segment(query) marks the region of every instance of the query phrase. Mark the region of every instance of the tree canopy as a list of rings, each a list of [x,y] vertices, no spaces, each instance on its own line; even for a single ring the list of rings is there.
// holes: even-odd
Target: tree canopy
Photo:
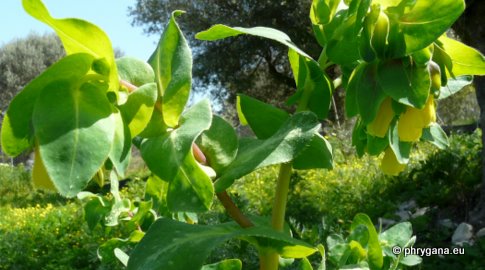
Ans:
[[[195,39],[194,34],[218,23],[235,26],[249,27],[254,26],[265,26],[283,30],[288,34],[297,45],[317,59],[321,50],[313,37],[310,20],[301,18],[308,18],[308,7],[312,4],[310,0],[298,1],[293,0],[285,1],[261,1],[253,0],[231,1],[199,1],[137,0],[135,5],[130,8],[129,13],[133,20],[133,24],[142,26],[147,34],[160,34],[172,11],[178,9],[186,11],[186,15],[179,19],[182,29],[187,36],[194,52],[194,65],[195,90],[199,92],[210,92],[212,96],[224,106],[227,103],[235,103],[235,93],[245,93],[266,102],[282,106],[285,99],[295,91],[295,85],[287,59],[287,48],[264,39],[249,37],[223,40],[216,42],[202,42]]]

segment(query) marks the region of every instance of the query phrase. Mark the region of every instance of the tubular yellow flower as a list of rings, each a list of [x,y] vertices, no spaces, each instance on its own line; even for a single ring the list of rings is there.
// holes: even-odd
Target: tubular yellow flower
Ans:
[[[394,116],[394,112],[392,108],[392,99],[388,96],[381,104],[378,112],[376,117],[367,127],[367,132],[371,135],[377,137],[384,138],[388,130],[390,124]]]
[[[398,129],[399,137],[401,141],[412,142],[419,140],[422,134],[422,129],[428,127],[431,123],[436,121],[436,110],[434,101],[434,97],[430,95],[423,109],[417,109],[412,107],[408,107],[405,113],[400,116],[398,124]]]
[[[385,151],[384,157],[383,158],[381,162],[381,169],[385,174],[392,175],[397,175],[404,170],[406,166],[405,164],[401,164],[398,162],[396,157],[394,153],[390,147],[388,147]]]

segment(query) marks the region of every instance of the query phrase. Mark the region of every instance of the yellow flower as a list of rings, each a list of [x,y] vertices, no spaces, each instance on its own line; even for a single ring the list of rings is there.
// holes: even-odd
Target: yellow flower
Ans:
[[[406,166],[405,164],[401,164],[398,162],[396,157],[393,151],[389,146],[385,151],[385,154],[381,162],[381,169],[385,174],[392,175],[397,175],[404,170]]]
[[[392,99],[388,96],[381,104],[379,110],[375,119],[367,126],[367,130],[369,134],[377,137],[384,138],[388,130],[390,124],[394,116],[394,112],[392,108]]]
[[[417,109],[413,107],[407,107],[406,111],[400,116],[398,124],[398,129],[399,137],[401,141],[412,142],[419,140],[422,134],[422,129],[428,127],[431,123],[436,121],[436,110],[434,101],[434,97],[430,95],[423,109]]]

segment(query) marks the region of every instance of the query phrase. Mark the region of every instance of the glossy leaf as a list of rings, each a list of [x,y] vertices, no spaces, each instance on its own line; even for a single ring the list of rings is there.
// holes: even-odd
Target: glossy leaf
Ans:
[[[216,191],[219,192],[227,188],[237,179],[251,172],[256,169],[271,165],[288,162],[292,160],[300,154],[311,140],[316,131],[321,127],[315,115],[309,112],[302,112],[294,115],[287,120],[273,136],[265,140],[248,139],[240,142],[240,145],[237,157],[228,167],[217,180],[215,184]]]
[[[242,268],[242,262],[238,259],[228,259],[230,260],[225,260],[220,262],[208,265],[204,265],[201,269],[202,270],[241,270]]]
[[[439,37],[440,47],[451,57],[452,63],[452,73],[454,76],[469,75],[485,75],[485,58],[479,51],[460,42],[452,39],[445,36]]]
[[[185,112],[180,119],[179,127],[171,132],[159,137],[150,138],[145,140],[141,145],[141,150],[142,156],[151,171],[163,180],[170,182],[168,190],[167,199],[168,206],[171,211],[200,211],[207,210],[210,206],[212,202],[213,190],[211,179],[205,174],[196,162],[192,154],[192,145],[197,137],[205,130],[209,129],[211,124],[212,114],[207,100],[198,103]]]
[[[81,85],[76,81],[57,81],[48,85],[40,94],[35,105],[32,119],[35,132],[39,145],[41,155],[48,173],[60,193],[65,196],[72,197],[82,190],[108,157],[114,137],[115,122],[112,113],[112,108],[104,92],[99,89],[95,84],[88,82]]]
[[[448,138],[446,134],[437,123],[433,123],[429,126],[431,127],[426,128],[423,130],[423,134],[421,138],[422,140],[427,141],[438,147],[440,149],[446,149],[449,145],[449,143]]]
[[[368,229],[369,235],[369,240],[367,246],[367,259],[371,270],[376,270],[381,269],[383,264],[383,260],[382,249],[381,249],[377,233],[374,226],[372,222],[368,216],[364,214],[357,214],[354,218],[351,227],[352,231],[355,228],[360,225],[364,225]]]
[[[72,18],[64,19],[54,19],[44,5],[40,0],[22,0],[23,7],[31,16],[51,27],[57,34],[61,40],[68,56],[76,53],[87,53],[92,55],[96,58],[103,59],[106,61],[109,68],[109,89],[113,91],[117,92],[119,87],[119,81],[114,56],[114,52],[110,40],[103,30],[92,24],[86,21]]]
[[[467,86],[472,84],[473,80],[473,76],[459,76],[461,77],[452,78],[448,79],[447,85],[441,88],[439,96],[436,100],[444,99],[458,92],[463,89]]]
[[[431,83],[427,65],[417,65],[413,63],[407,63],[407,59],[398,59],[396,60],[390,60],[382,62],[379,66],[377,72],[378,81],[384,92],[398,102],[420,109],[424,107],[428,98]]]
[[[206,30],[201,32],[197,33],[195,37],[201,40],[213,41],[230,37],[239,36],[237,35],[245,34],[257,36],[274,40],[294,50],[299,54],[307,58],[311,59],[312,58],[300,49],[293,43],[288,35],[276,29],[265,27],[254,27],[250,28],[236,27],[231,27],[221,24],[217,24]]]
[[[406,52],[411,53],[427,47],[448,30],[451,26],[465,10],[465,5],[464,0],[448,0],[434,1],[419,0],[415,1],[402,1],[396,9],[386,9],[390,14],[391,22],[392,23],[397,23],[401,32],[404,34],[404,38],[406,45]]]
[[[217,173],[221,172],[233,161],[236,156],[238,148],[238,138],[232,126],[222,118],[214,115],[212,121],[210,128],[202,133],[198,138],[196,142],[206,157],[208,165]]]
[[[148,61],[155,71],[156,80],[161,96],[163,96],[162,103],[163,118],[166,124],[170,127],[174,127],[178,124],[180,115],[183,111],[188,100],[192,81],[192,58],[191,51],[175,19],[185,12],[181,11],[174,11],[168,25],[162,35],[157,48]]]
[[[291,255],[297,258],[305,257],[317,251],[307,244],[298,240],[296,240],[283,233],[276,232],[268,227],[260,227],[260,226],[243,229],[234,223],[228,223],[209,226],[191,225],[164,218],[156,221],[150,228],[146,235],[133,252],[128,263],[128,269],[148,269],[183,270],[200,269],[212,250],[228,240],[236,238],[257,237],[271,239],[280,243],[280,248],[276,251],[284,257]],[[186,259],[190,255],[190,260]]]
[[[129,95],[127,101],[122,105],[119,108],[123,116],[124,121],[128,126],[130,131],[130,135],[134,137],[140,134],[145,128],[148,124],[151,118],[157,98],[157,87],[155,83],[149,83],[145,84],[137,89]]]
[[[66,57],[54,64],[31,82],[18,94],[14,97],[7,110],[2,124],[1,135],[1,143],[3,152],[14,157],[18,155],[33,145],[34,139],[33,140],[34,132],[31,121],[35,103],[39,95],[45,87],[55,81],[62,79],[69,78],[74,81],[81,80],[90,70],[94,60],[93,56],[86,54],[75,54]]]

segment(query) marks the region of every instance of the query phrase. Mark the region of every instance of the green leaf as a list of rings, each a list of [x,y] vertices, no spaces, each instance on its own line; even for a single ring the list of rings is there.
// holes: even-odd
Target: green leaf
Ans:
[[[402,264],[406,266],[412,267],[422,263],[422,258],[417,255],[409,255],[404,257],[400,260],[400,264]]]
[[[298,110],[305,110],[307,109],[315,113],[319,119],[326,119],[330,106],[332,90],[333,85],[328,77],[320,68],[317,62],[300,55],[298,55],[296,51],[290,49],[288,54],[297,86],[297,92],[288,101],[289,104],[294,104],[297,100],[299,103]]]
[[[360,85],[359,84],[366,69],[367,65],[366,63],[362,63],[356,67],[352,72],[350,76],[348,84],[346,88],[345,105],[345,109],[347,117],[351,117],[356,116],[359,112],[357,101],[357,93]]]
[[[326,53],[329,59],[333,62],[340,65],[351,65],[360,59],[359,48],[359,40],[356,36],[356,28],[360,30],[362,24],[357,22],[357,15],[355,14],[349,17],[345,10],[337,14],[332,21],[324,30],[326,33],[328,42],[326,49]]]
[[[485,58],[479,51],[460,42],[442,35],[439,39],[440,44],[438,45],[451,57],[452,63],[452,71],[451,71],[454,76],[469,75],[485,75]]]
[[[441,88],[438,100],[444,99],[458,92],[464,88],[465,87],[472,84],[473,80],[473,76],[458,76],[460,77],[453,78],[449,78],[446,86],[442,87]]]
[[[367,134],[367,152],[371,155],[377,156],[378,155],[384,151],[389,145],[389,140],[387,137],[381,138],[377,137]]]
[[[402,1],[397,8],[388,8],[387,11],[391,20],[391,24],[395,23],[399,25],[399,30],[404,34],[404,38],[406,45],[406,53],[411,53],[427,47],[448,30],[451,26],[465,10],[465,4],[463,0],[452,0],[430,1],[419,0],[417,1]]]
[[[195,35],[196,38],[202,40],[213,41],[230,37],[234,37],[239,35],[244,34],[252,35],[269,39],[276,41],[286,46],[295,51],[299,54],[309,59],[313,59],[293,43],[288,35],[278,30],[272,28],[264,27],[242,28],[244,27],[230,27],[222,24],[218,24],[213,26],[207,30],[200,32]]]
[[[320,168],[333,169],[333,162],[332,147],[328,141],[323,137],[319,133],[315,133],[308,146],[302,151],[300,155],[295,158],[293,162],[293,168],[303,170]]]
[[[289,118],[289,114],[286,112],[273,106],[242,94],[238,96],[240,107],[241,112],[254,133],[259,139],[266,139],[270,137],[275,133],[276,133],[283,123]]]
[[[81,80],[90,70],[94,60],[93,56],[86,54],[75,54],[66,57],[54,64],[32,81],[18,94],[14,97],[7,110],[2,124],[1,135],[1,143],[3,152],[14,157],[18,155],[33,145],[34,139],[33,140],[34,132],[31,121],[35,103],[41,91],[48,85],[55,81],[62,79],[69,78],[74,81]]]
[[[148,124],[151,118],[157,98],[157,87],[155,83],[149,83],[145,84],[137,89],[129,95],[127,100],[124,104],[119,107],[124,119],[128,126],[130,131],[131,137],[134,137],[140,134],[145,128]]]
[[[398,126],[397,122],[396,122],[391,123],[388,133],[389,131],[388,139],[389,137],[389,145],[394,153],[398,162],[401,164],[406,164],[409,162],[409,158],[412,145],[412,144],[408,142],[404,142],[399,140]]]
[[[363,69],[360,77],[355,77],[356,82],[355,87],[357,88],[355,98],[356,96],[356,101],[361,118],[364,124],[368,124],[372,122],[375,118],[379,110],[381,104],[386,97],[386,95],[381,87],[377,81],[377,69],[376,65],[372,64],[367,64]],[[356,76],[358,76],[360,72],[356,72]]]
[[[433,144],[438,147],[438,148],[443,150],[449,147],[449,143],[448,138],[445,132],[441,129],[440,125],[436,123],[432,123],[428,128],[423,129],[423,133],[421,139],[425,141],[427,141]]]
[[[367,259],[371,270],[381,270],[383,263],[383,259],[382,250],[380,246],[378,236],[374,226],[372,222],[368,216],[364,214],[357,214],[354,218],[351,226],[351,230],[355,229],[358,225],[363,225],[368,228],[369,235],[369,239],[367,247]]]
[[[111,105],[106,96],[94,83],[89,82],[79,85],[78,81],[61,81],[50,83],[40,94],[35,104],[32,120],[41,155],[47,171],[59,192],[64,196],[72,197],[82,190],[108,157],[114,137],[115,123]]]
[[[244,95],[238,95],[241,111],[256,136],[260,139],[266,139],[274,135],[283,124],[290,116],[284,111],[275,107]],[[310,143],[294,161],[292,166],[296,169],[303,169],[326,168],[330,169],[333,167],[332,146],[317,132],[312,139]]]
[[[365,124],[363,124],[361,119],[358,119],[356,123],[352,132],[352,145],[356,147],[356,150],[359,157],[361,157],[365,154],[367,143],[367,134],[365,130]]]
[[[57,34],[61,40],[68,56],[76,53],[88,53],[99,59],[104,59],[109,67],[109,89],[117,93],[119,86],[119,81],[114,56],[114,52],[110,41],[107,35],[98,27],[86,21],[72,18],[64,19],[56,19],[51,16],[43,3],[39,0],[22,0],[23,7],[28,14],[51,27]]]
[[[404,247],[408,242],[412,236],[412,226],[410,222],[403,222],[395,225],[388,229],[384,232],[379,235],[380,242],[385,241],[386,245],[392,247],[398,245],[396,246]]]
[[[310,262],[307,258],[302,258],[298,267],[299,270],[313,270],[313,268]]]
[[[115,60],[118,71],[119,77],[124,80],[138,87],[142,86],[142,85],[155,82],[155,75],[154,71],[151,66],[147,63],[143,61],[136,58],[125,56]]]
[[[399,102],[419,109],[423,108],[426,103],[428,97],[431,83],[427,65],[417,65],[413,63],[408,63],[407,59],[394,59],[381,62],[378,67],[377,74],[378,81],[384,92],[395,100]]]
[[[217,173],[221,172],[233,161],[236,156],[238,148],[238,138],[232,126],[221,117],[214,115],[209,129],[205,131],[198,137],[196,142],[204,154],[207,159],[208,165]]]
[[[170,183],[168,189],[167,200],[168,206],[171,211],[187,211],[194,212],[207,210],[210,206],[212,202],[213,192],[212,181],[203,171],[196,162],[191,151],[192,145],[197,137],[205,130],[209,129],[211,124],[212,114],[208,101],[205,100],[198,103],[185,112],[180,119],[180,126],[171,132],[159,137],[149,138],[144,141],[141,145],[141,150],[142,156],[151,171],[163,180]]]
[[[161,96],[163,96],[162,103],[163,118],[166,124],[170,127],[174,127],[178,124],[180,115],[183,111],[188,100],[192,81],[192,58],[191,51],[184,36],[174,18],[176,18],[185,12],[177,10],[173,12],[169,23],[161,37],[157,48],[148,61],[155,71],[156,80]]]
[[[145,193],[144,197],[146,201],[150,199],[153,203],[153,208],[156,212],[162,216],[170,216],[170,212],[167,205],[166,196],[168,191],[168,187],[169,183],[160,179],[155,175],[151,175],[147,180],[145,188]]]
[[[217,180],[215,186],[217,192],[223,191],[228,187],[237,179],[249,173],[258,168],[291,161],[301,153],[311,140],[320,127],[320,125],[315,115],[310,112],[301,112],[290,117],[274,135],[265,140],[249,139],[241,142],[236,159],[232,162]]]
[[[202,270],[241,270],[242,268],[242,262],[238,259],[228,259],[230,260],[226,260],[212,264],[208,265],[204,265],[201,269]]]
[[[114,133],[114,137],[112,146],[109,154],[109,158],[117,172],[120,176],[124,177],[125,173],[130,161],[131,157],[131,138],[129,129],[126,125],[122,117],[118,110],[113,114],[115,124]]]
[[[284,257],[291,256],[298,258],[306,257],[316,251],[314,248],[303,242],[292,238],[286,234],[273,231],[271,228],[258,226],[244,229],[233,223],[228,223],[208,226],[196,225],[192,225],[163,218],[158,220],[151,226],[146,235],[133,251],[128,262],[128,269],[146,269],[183,270],[200,269],[212,250],[223,243],[231,239],[236,238],[258,237],[271,239],[279,243],[279,247],[276,251]],[[190,256],[190,260],[186,259]]]
[[[101,223],[110,212],[112,206],[100,196],[93,195],[84,205],[84,216],[90,230],[93,230],[97,225]]]

